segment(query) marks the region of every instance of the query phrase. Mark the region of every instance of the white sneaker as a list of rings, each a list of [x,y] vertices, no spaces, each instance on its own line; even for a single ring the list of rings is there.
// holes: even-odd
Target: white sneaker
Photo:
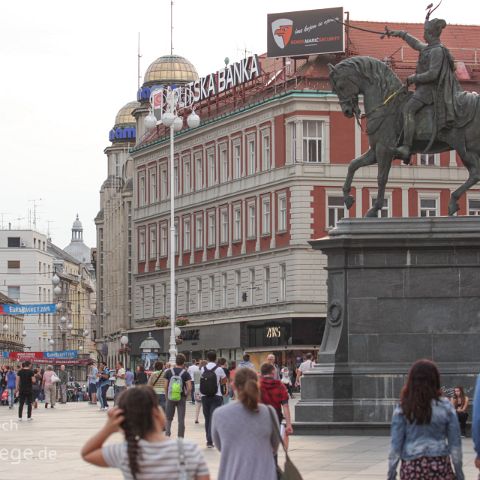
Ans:
[[[27,418],[27,421],[32,421],[33,419],[34,418],[31,417]]]
[[[24,420],[22,418],[18,418],[18,421],[21,422]]]

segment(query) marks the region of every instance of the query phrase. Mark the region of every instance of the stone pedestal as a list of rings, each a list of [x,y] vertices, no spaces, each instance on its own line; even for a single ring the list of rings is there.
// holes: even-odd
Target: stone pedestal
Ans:
[[[480,370],[480,218],[476,217],[425,218],[345,219],[331,232],[329,237],[311,242],[312,247],[328,256],[328,314],[325,332],[318,358],[318,365],[302,379],[302,397],[295,410],[296,433],[388,433],[392,413],[411,363],[420,358],[430,358],[439,364],[442,384],[448,388],[462,384],[471,398],[477,374]]]

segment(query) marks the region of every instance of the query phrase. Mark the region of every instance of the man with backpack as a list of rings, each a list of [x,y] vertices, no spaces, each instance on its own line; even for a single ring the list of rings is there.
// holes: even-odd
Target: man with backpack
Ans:
[[[207,448],[213,448],[213,442],[211,432],[211,421],[214,410],[223,405],[223,398],[221,389],[221,385],[227,383],[227,378],[224,370],[216,364],[217,357],[215,351],[209,351],[207,354],[208,363],[201,369],[200,386],[200,392],[202,396],[202,404],[205,421],[205,425],[207,444]]]
[[[171,426],[175,413],[176,408],[178,413],[178,437],[184,438],[185,426],[186,400],[190,393],[192,380],[185,366],[186,357],[182,354],[176,355],[176,363],[175,367],[169,369],[165,372],[164,377],[166,381],[166,390],[167,394],[165,414],[167,419],[165,429],[165,433],[169,438],[171,434]]]

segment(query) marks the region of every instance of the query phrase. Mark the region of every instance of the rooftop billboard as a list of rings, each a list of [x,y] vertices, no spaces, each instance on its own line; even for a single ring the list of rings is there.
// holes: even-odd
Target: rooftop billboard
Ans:
[[[303,56],[315,54],[344,52],[344,26],[338,22],[343,22],[343,7],[334,8],[271,14],[267,15],[267,48],[269,57],[296,56]]]

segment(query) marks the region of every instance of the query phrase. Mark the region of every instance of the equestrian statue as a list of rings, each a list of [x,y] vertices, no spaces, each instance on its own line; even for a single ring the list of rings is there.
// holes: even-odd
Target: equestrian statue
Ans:
[[[376,217],[384,202],[385,189],[393,159],[401,159],[409,165],[412,153],[436,153],[455,150],[470,174],[465,183],[451,194],[448,211],[451,216],[459,210],[458,202],[459,197],[480,180],[480,119],[479,98],[477,94],[463,91],[455,75],[455,65],[451,53],[440,41],[441,32],[446,26],[446,21],[437,18],[430,20],[431,8],[424,23],[424,43],[404,31],[389,30],[386,26],[384,32],[375,32],[387,37],[400,37],[411,47],[419,51],[416,73],[408,77],[405,86],[385,63],[371,57],[359,56],[346,59],[334,66],[329,63],[329,76],[333,91],[339,98],[342,111],[347,117],[355,117],[359,123],[361,115],[357,99],[361,93],[364,98],[366,129],[370,147],[368,151],[351,162],[343,189],[344,201],[347,208],[352,208],[355,199],[350,194],[354,174],[358,168],[378,163],[378,193],[374,204],[367,213],[366,217]],[[409,91],[409,85],[415,85],[415,91]]]

